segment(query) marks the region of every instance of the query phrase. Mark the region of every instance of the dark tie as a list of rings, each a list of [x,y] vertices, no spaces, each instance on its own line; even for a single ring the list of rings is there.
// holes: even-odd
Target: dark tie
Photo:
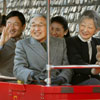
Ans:
[[[41,44],[45,50],[46,52],[47,50],[47,46],[45,42],[41,43]]]

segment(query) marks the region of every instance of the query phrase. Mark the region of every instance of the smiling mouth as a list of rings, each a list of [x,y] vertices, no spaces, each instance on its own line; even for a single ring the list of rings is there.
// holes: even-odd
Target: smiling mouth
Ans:
[[[10,31],[10,34],[13,34],[17,31]]]
[[[88,34],[84,32],[82,32],[82,35],[87,36]]]
[[[41,36],[39,35],[42,33],[38,32],[33,33],[37,36]]]

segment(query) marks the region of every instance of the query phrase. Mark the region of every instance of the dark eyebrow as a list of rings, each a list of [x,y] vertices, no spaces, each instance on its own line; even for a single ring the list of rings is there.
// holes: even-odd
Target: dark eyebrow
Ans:
[[[11,21],[7,21],[7,23],[12,23]],[[19,22],[14,21],[16,22],[13,23],[19,23]]]
[[[30,23],[32,24],[36,23],[34,22]]]

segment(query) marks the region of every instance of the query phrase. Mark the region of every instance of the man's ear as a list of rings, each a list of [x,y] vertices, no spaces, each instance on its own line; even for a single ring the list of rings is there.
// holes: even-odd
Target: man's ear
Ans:
[[[22,30],[24,30],[26,26],[26,24],[24,24]]]

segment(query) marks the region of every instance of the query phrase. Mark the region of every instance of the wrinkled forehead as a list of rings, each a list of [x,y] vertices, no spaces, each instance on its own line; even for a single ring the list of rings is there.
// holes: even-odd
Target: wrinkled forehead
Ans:
[[[46,15],[44,14],[34,14],[30,17],[32,18],[39,17],[44,17],[42,18],[46,19]]]
[[[46,23],[46,19],[45,15],[37,14],[35,14],[31,17],[30,24],[33,23]]]
[[[43,14],[33,14],[31,17],[31,19],[36,18],[44,18],[46,21],[46,16]]]
[[[38,16],[40,17],[35,17],[31,19],[31,24],[46,24],[46,19],[43,17],[42,17]]]

